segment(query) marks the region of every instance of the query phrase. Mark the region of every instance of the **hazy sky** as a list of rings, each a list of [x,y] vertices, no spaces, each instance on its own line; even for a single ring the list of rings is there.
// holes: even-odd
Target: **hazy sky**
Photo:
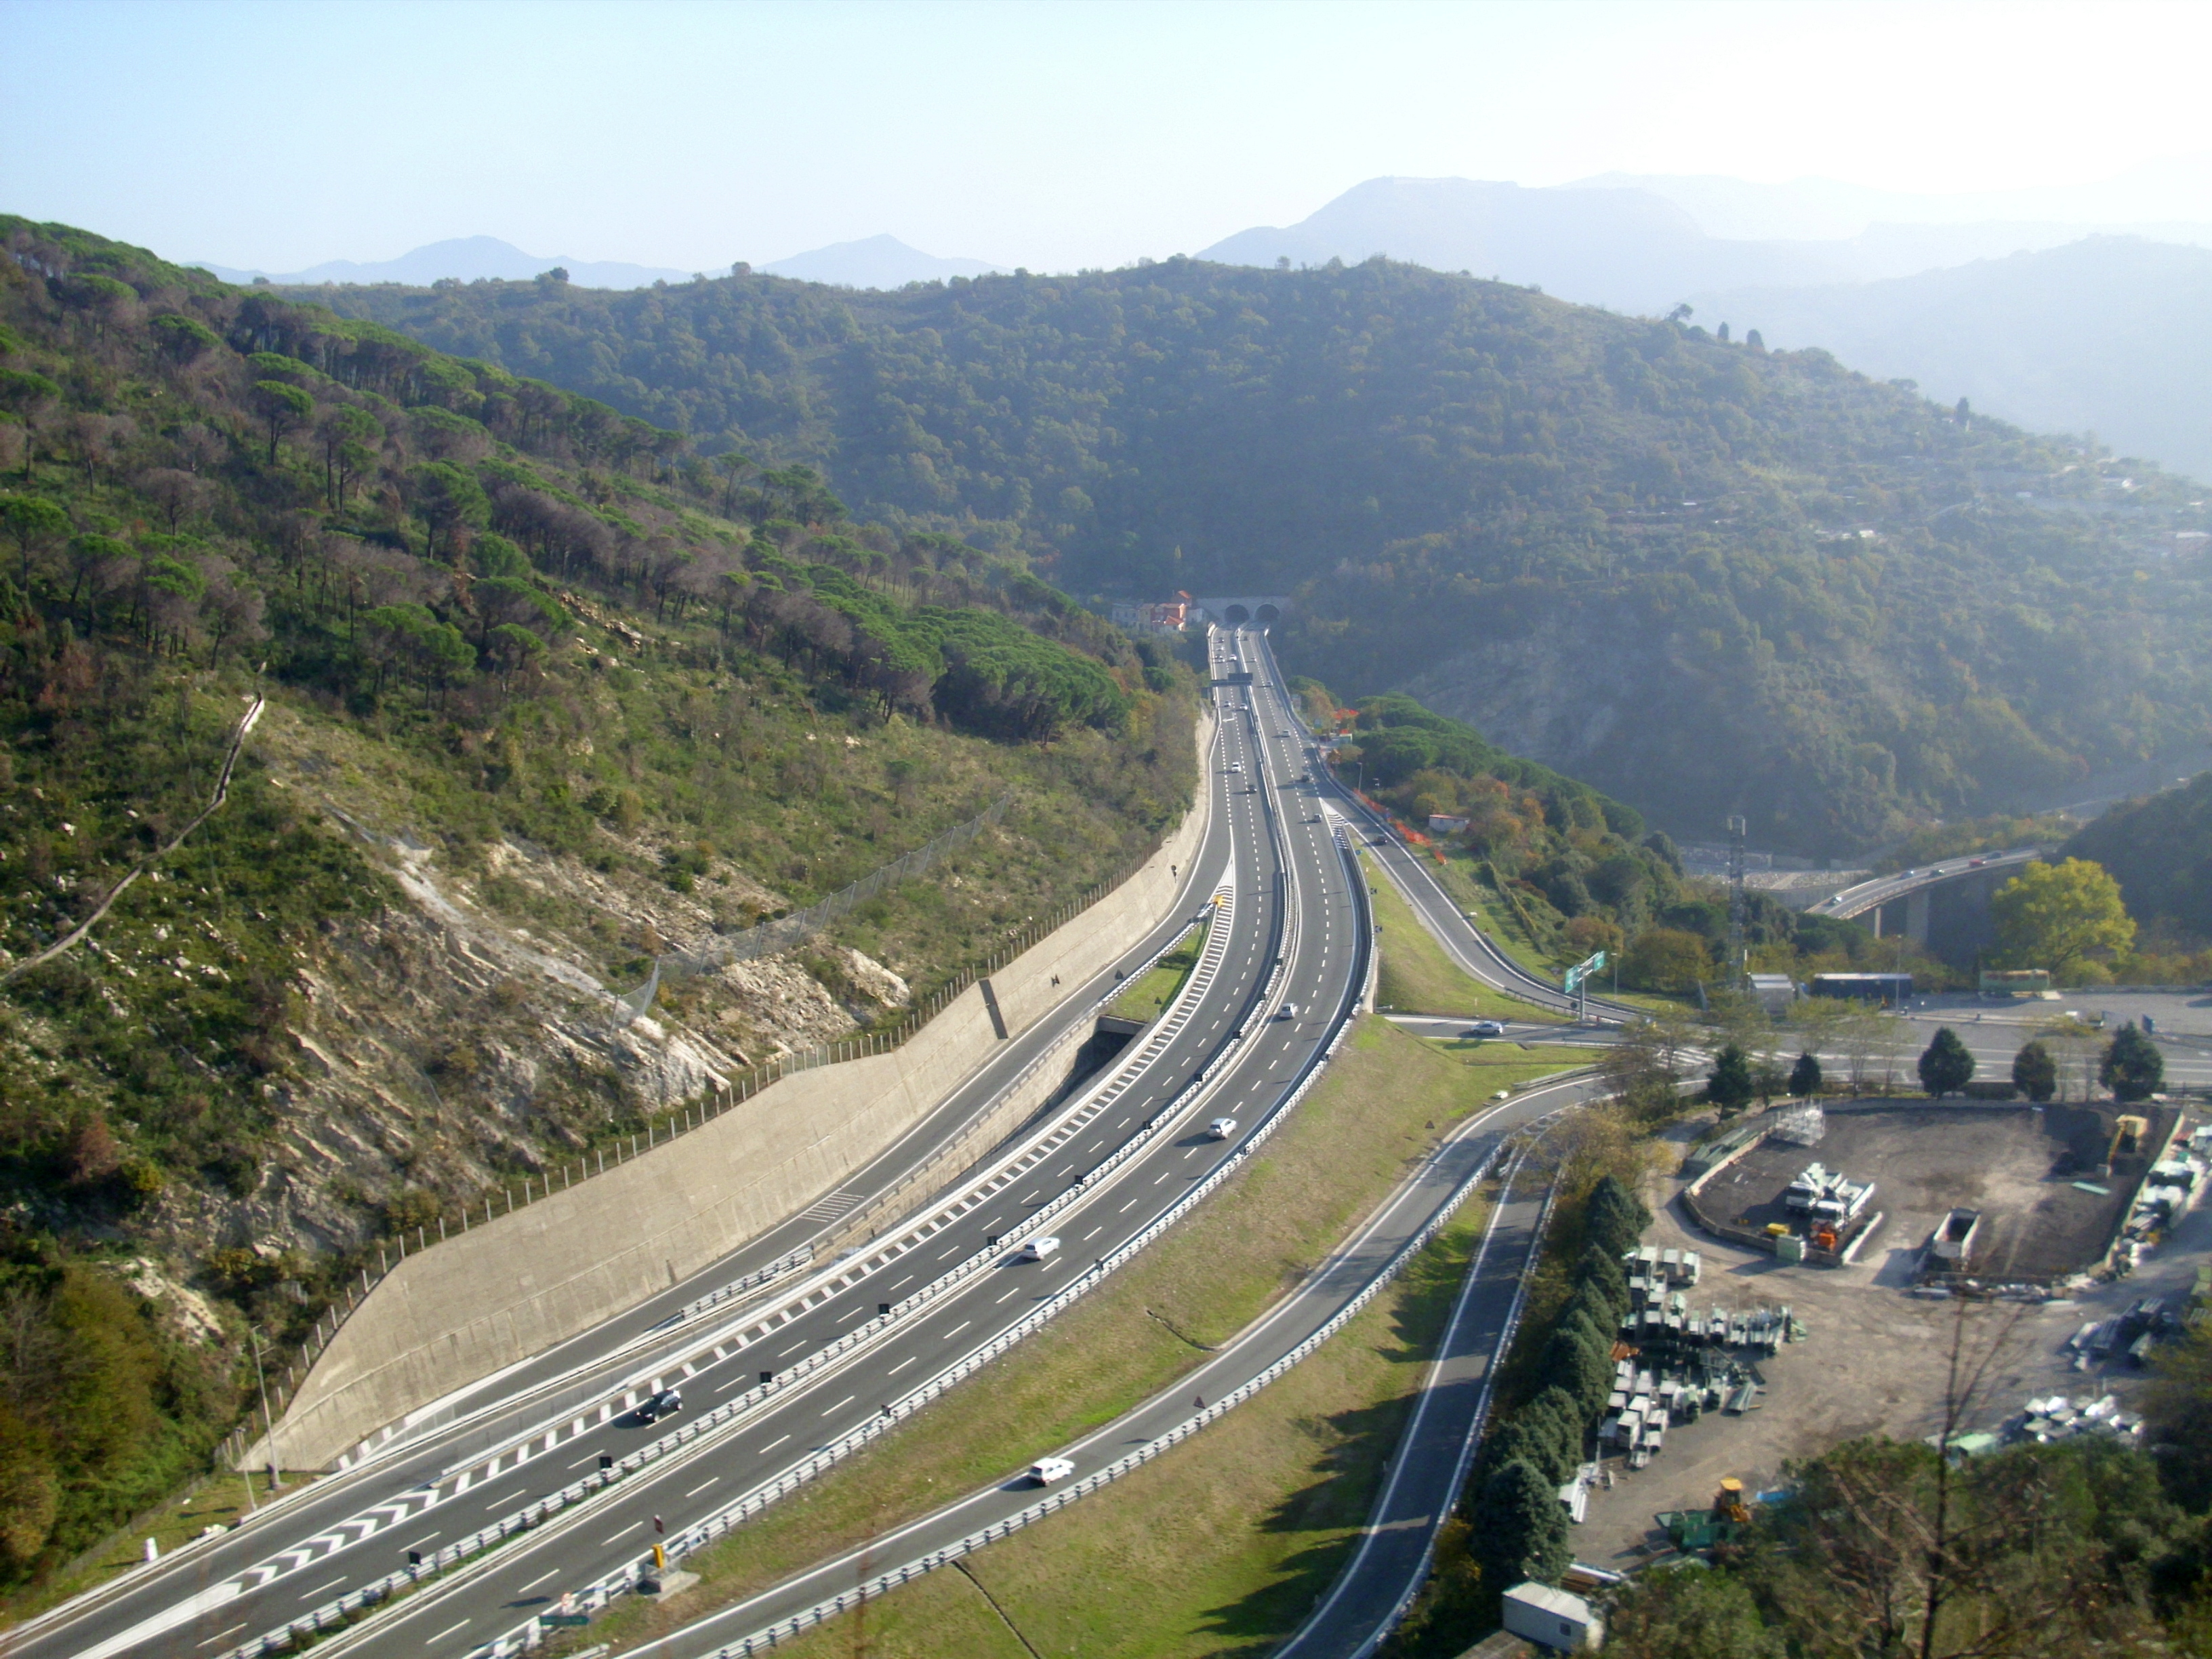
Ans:
[[[1604,171],[1719,173],[1769,180],[1816,174],[1896,189],[1960,191],[2094,181],[2151,160],[2205,149],[2201,83],[2212,15],[2206,4],[1672,3],[526,3],[341,0],[0,0],[0,210],[69,222],[185,258],[284,271],[332,258],[380,259],[444,237],[488,233],[532,252],[712,270],[886,230],[927,251],[1060,270],[1193,251],[1250,224],[1291,222],[1358,180],[1389,173],[1555,183]]]

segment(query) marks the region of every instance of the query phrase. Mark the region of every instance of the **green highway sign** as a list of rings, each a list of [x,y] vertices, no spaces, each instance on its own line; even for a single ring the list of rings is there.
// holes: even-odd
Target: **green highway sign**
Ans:
[[[1608,958],[1606,951],[1600,950],[1583,962],[1566,970],[1564,979],[1564,988],[1570,994],[1576,994],[1589,975],[1600,971],[1607,965]]]

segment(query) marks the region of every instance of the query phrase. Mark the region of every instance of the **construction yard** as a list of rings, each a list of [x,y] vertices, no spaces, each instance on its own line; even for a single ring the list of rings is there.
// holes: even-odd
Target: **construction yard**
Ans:
[[[1809,1149],[1768,1139],[1717,1173],[1696,1196],[1697,1208],[1711,1221],[1759,1231],[1793,1220],[1784,1197],[1790,1181],[1813,1162],[1875,1187],[1866,1213],[1883,1216],[1856,1254],[1895,1264],[1917,1258],[1931,1231],[1954,1207],[1978,1211],[1981,1220],[1970,1270],[1993,1280],[2044,1279],[2093,1268],[2105,1254],[2126,1209],[2130,1193],[2149,1164],[2148,1156],[2121,1157],[2106,1177],[2095,1177],[2113,1135],[2113,1110],[2075,1106],[1940,1106],[1915,1103],[1887,1109],[1831,1109],[1820,1144]],[[2160,1127],[2171,1128],[2171,1111],[2160,1115]]]
[[[1747,1413],[1711,1412],[1668,1431],[1662,1452],[1640,1470],[1612,1455],[1570,1540],[1578,1561],[1617,1571],[1635,1567],[1667,1547],[1653,1517],[1660,1511],[1708,1509],[1723,1478],[1736,1477],[1751,1496],[1781,1486],[1787,1464],[1863,1435],[1922,1438],[1942,1430],[1955,1346],[1971,1365],[1995,1348],[1984,1390],[1959,1428],[1990,1431],[2020,1415],[2027,1399],[2064,1394],[2080,1403],[2113,1393],[2124,1411],[2133,1410],[2144,1373],[2118,1355],[2080,1371],[2069,1341],[2086,1322],[2116,1317],[2145,1296],[2185,1297],[2212,1251],[2212,1203],[2191,1209],[2130,1276],[2046,1301],[1969,1301],[1913,1295],[1922,1247],[1947,1212],[1961,1203],[2014,1215],[2021,1259],[2037,1247],[2032,1218],[2053,1186],[2071,1191],[2070,1178],[2052,1177],[2053,1144],[2025,1113],[1974,1115],[1974,1133],[1916,1137],[1879,1121],[1847,1130],[1848,1114],[1831,1114],[1829,1133],[1816,1148],[1765,1145],[1717,1175],[1705,1194],[1747,1164],[1753,1166],[1741,1191],[1771,1195],[1814,1158],[1878,1184],[1874,1206],[1888,1212],[1850,1266],[1784,1265],[1765,1251],[1725,1242],[1694,1226],[1680,1200],[1685,1180],[1659,1177],[1646,1195],[1656,1216],[1644,1245],[1700,1252],[1702,1268],[1692,1305],[1746,1311],[1786,1305],[1805,1334],[1754,1362],[1765,1385]],[[2118,1218],[2117,1207],[2102,1219],[2062,1211],[2061,1255],[2095,1235],[2093,1255]],[[2113,1181],[2115,1206],[2128,1183]],[[1677,1128],[1685,1141],[1700,1125]]]

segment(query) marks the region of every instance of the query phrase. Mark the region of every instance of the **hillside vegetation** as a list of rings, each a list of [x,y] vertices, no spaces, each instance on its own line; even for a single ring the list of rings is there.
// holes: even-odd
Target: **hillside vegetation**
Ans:
[[[950,531],[1032,561],[1083,595],[1294,590],[1299,608],[1280,641],[1286,663],[1355,695],[1400,690],[1687,833],[1710,834],[1741,811],[1757,844],[1825,854],[1865,848],[1927,820],[2005,810],[2019,796],[2203,733],[2212,706],[2202,490],[2075,441],[2052,441],[1848,372],[1822,351],[1773,352],[1676,323],[1618,317],[1509,286],[1388,263],[1261,271],[1178,259],[1114,272],[997,276],[864,294],[746,274],[627,293],[586,290],[557,281],[313,289],[332,308],[563,386],[691,435],[735,468],[814,466],[860,511],[899,530]]]
[[[2202,950],[2212,946],[2212,773],[2207,771],[2184,786],[2114,806],[2073,836],[2062,848],[2059,857],[2087,859],[2099,864],[2117,880],[2130,916],[2171,943]]]
[[[0,1589],[42,1581],[192,1468],[245,1403],[249,1319],[276,1363],[354,1265],[492,1188],[628,1133],[720,1076],[890,1020],[1019,929],[1146,853],[1190,798],[1195,681],[1170,651],[1131,642],[1018,566],[948,537],[859,525],[804,468],[742,481],[700,464],[684,439],[578,396],[76,232],[3,220],[0,228]],[[614,1000],[647,978],[655,955],[803,907],[999,802],[995,822],[933,867],[792,950],[672,983],[646,1018]],[[220,805],[198,827],[244,713],[268,699]],[[143,866],[81,946],[33,964]]]
[[[1395,694],[1365,699],[1354,709],[1334,710],[1327,689],[1308,680],[1301,687],[1310,717],[1325,728],[1333,716],[1343,727],[1332,759],[1339,780],[1362,788],[1398,816],[1448,889],[1480,908],[1490,928],[1540,969],[1556,972],[1604,950],[1609,972],[1595,984],[1685,997],[1727,984],[1728,902],[1723,883],[1686,875],[1671,838],[1648,828],[1638,812],[1578,781],[1499,750],[1473,728]],[[1787,973],[1802,981],[1816,972],[1853,969],[1875,957],[1877,941],[1863,925],[1793,911],[1770,895],[1748,892],[1744,940],[1753,970]],[[1930,983],[1945,983],[1945,969],[1916,948],[1909,958],[1887,940],[1879,952],[1886,967],[1905,961]]]

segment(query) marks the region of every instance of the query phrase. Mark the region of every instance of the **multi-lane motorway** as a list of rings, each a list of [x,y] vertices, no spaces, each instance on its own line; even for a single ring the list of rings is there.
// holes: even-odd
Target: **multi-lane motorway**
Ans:
[[[1471,1117],[1406,1177],[1352,1233],[1291,1291],[1200,1365],[1121,1417],[1056,1451],[1075,1466],[1068,1486],[1043,1493],[1016,1472],[738,1603],[714,1612],[643,1650],[655,1659],[734,1659],[770,1650],[778,1640],[1040,1518],[1163,1454],[1269,1382],[1337,1330],[1444,1219],[1484,1172],[1496,1170],[1511,1137],[1597,1091],[1597,1080],[1577,1075],[1532,1088]],[[1391,1626],[1423,1577],[1436,1528],[1450,1509],[1487,1406],[1491,1380],[1516,1322],[1546,1206],[1546,1181],[1532,1168],[1516,1185],[1512,1162],[1417,1407],[1353,1559],[1287,1650],[1311,1659],[1366,1652]],[[1279,726],[1273,663],[1254,645],[1261,726],[1288,744],[1298,729],[1285,707]],[[1308,815],[1350,824],[1356,805],[1323,782]],[[1267,1084],[1258,1109],[1281,1110],[1301,1080],[1295,1074]],[[1472,951],[1487,945],[1447,903],[1457,944]],[[1304,802],[1309,785],[1276,786],[1287,799]],[[1511,988],[1548,988],[1515,974]],[[1551,1037],[1571,1030],[1547,1024],[1534,1029]]]
[[[1214,819],[1182,915],[1162,930],[1161,945],[1218,891],[1208,973],[1168,1041],[1150,1043],[1142,1071],[1110,1067],[1110,1103],[1078,1093],[1068,1123],[1008,1152],[1008,1169],[983,1170],[923,1207],[919,1222],[720,1326],[639,1339],[685,1302],[783,1252],[816,1224],[799,1220],[696,1279],[461,1404],[474,1419],[427,1431],[350,1475],[326,1482],[224,1538],[19,1634],[14,1653],[98,1659],[121,1654],[222,1655],[503,1518],[666,1434],[623,1407],[656,1386],[679,1382],[691,1420],[734,1401],[753,1403],[465,1571],[382,1613],[348,1644],[366,1651],[461,1656],[505,1633],[552,1598],[636,1564],[657,1537],[673,1534],[866,1426],[910,1389],[991,1340],[1136,1233],[1228,1157],[1313,1060],[1364,969],[1361,913],[1334,830],[1296,779],[1308,762],[1285,708],[1256,716],[1254,690],[1224,684],[1210,775]],[[870,1178],[891,1179],[1025,1064],[1017,1042]],[[1048,1206],[1063,1249],[1039,1262],[1016,1259],[1029,1218]],[[1027,1040],[1039,1048],[1112,988],[1111,975],[1073,993],[1065,1012]],[[1224,1115],[1244,1125],[1224,1140],[1206,1138],[1203,1124]],[[1217,678],[1235,673],[1239,641],[1222,638]],[[916,1292],[965,1267],[965,1279],[915,1306]]]

